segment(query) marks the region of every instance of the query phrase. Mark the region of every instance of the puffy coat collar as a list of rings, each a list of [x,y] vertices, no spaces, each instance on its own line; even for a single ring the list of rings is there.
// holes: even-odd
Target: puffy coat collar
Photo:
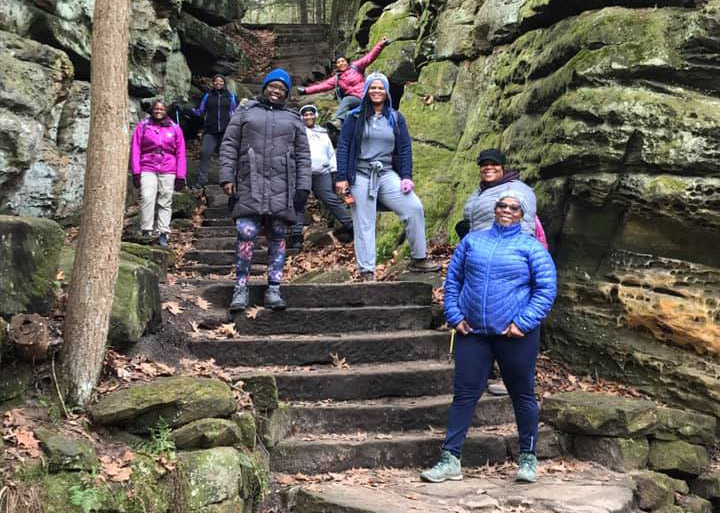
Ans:
[[[491,232],[494,237],[501,237],[503,238],[512,236],[517,234],[521,232],[521,223],[514,224],[508,227],[504,227],[496,222],[494,222],[492,227]]]

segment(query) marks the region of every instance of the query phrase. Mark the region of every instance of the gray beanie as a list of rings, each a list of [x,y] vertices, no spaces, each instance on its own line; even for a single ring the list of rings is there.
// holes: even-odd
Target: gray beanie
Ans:
[[[313,105],[311,103],[300,108],[299,113],[302,115],[305,111],[310,110],[314,113],[315,117],[318,117],[319,115],[318,109]]]
[[[528,202],[526,197],[524,193],[514,188],[511,185],[501,190],[497,200],[500,201],[505,198],[512,198],[518,201],[522,209],[524,215],[524,213],[528,212]]]

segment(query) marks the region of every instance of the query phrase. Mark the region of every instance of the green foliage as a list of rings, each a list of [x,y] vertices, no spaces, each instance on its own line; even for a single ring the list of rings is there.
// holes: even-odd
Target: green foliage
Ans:
[[[150,440],[141,445],[140,450],[148,455],[157,456],[165,456],[174,461],[176,456],[175,452],[176,448],[172,435],[172,430],[170,426],[163,417],[160,416],[155,426],[150,429]]]
[[[109,498],[109,491],[106,485],[102,484],[98,484],[96,473],[93,473],[83,476],[80,483],[70,486],[69,490],[70,494],[70,502],[81,509],[83,513],[92,513],[99,512]]]

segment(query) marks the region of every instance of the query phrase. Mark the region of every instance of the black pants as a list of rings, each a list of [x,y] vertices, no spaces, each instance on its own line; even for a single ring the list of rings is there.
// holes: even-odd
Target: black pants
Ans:
[[[342,201],[337,196],[334,190],[333,179],[331,173],[326,173],[322,174],[312,174],[312,190],[316,197],[322,201],[339,222],[344,226],[352,226],[352,218],[349,211]],[[302,234],[304,223],[304,211],[298,214],[296,222],[290,229],[292,235]]]

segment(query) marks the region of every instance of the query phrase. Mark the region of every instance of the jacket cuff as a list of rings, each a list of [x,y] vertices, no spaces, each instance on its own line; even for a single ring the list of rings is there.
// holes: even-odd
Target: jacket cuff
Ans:
[[[523,321],[521,316],[518,316],[511,321],[525,334],[529,333],[531,331],[537,327],[537,324],[533,325],[529,325],[529,324]]]

